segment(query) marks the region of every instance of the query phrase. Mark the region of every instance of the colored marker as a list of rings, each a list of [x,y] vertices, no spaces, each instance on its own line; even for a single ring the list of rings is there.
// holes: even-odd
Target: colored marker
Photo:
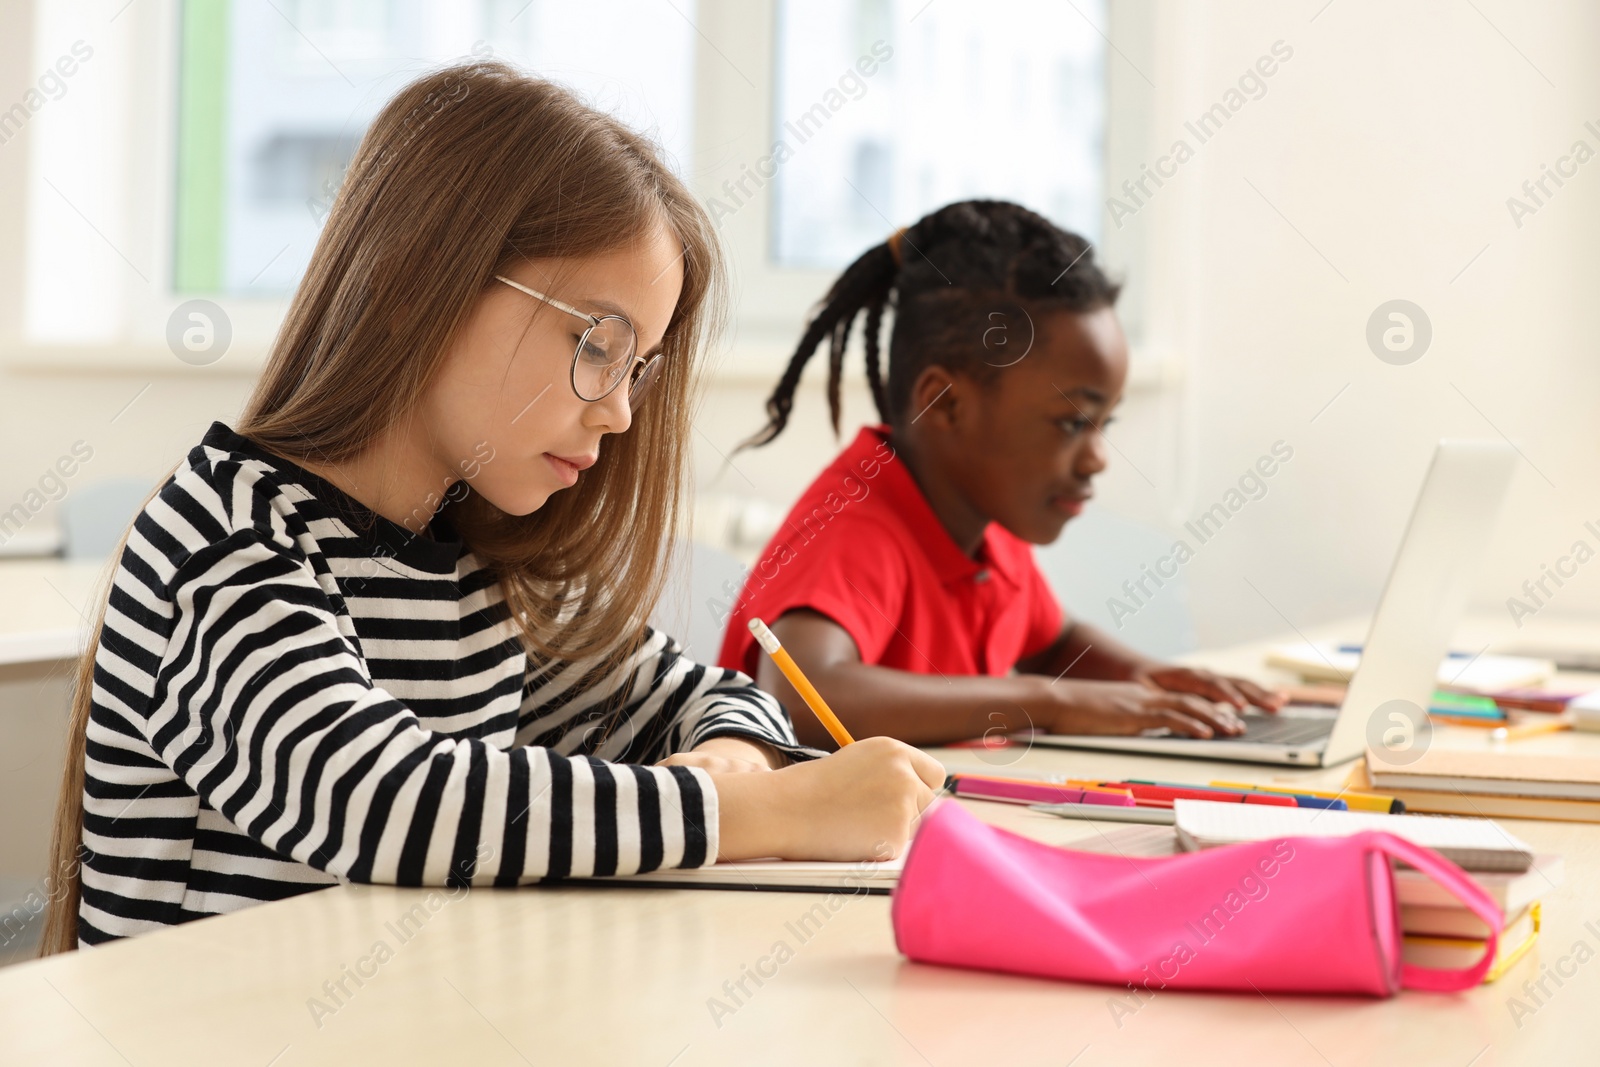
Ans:
[[[1212,781],[1210,785],[1223,788],[1276,793],[1300,793],[1323,798],[1337,798],[1345,800],[1350,810],[1362,810],[1393,814],[1404,813],[1405,804],[1396,797],[1376,793],[1344,791],[1334,792],[1319,790],[1223,781]]]
[[[1030,786],[1038,786],[1042,785],[1077,789],[1089,792],[1103,793],[1116,798],[1132,798],[1129,790],[1104,787],[1097,784],[1070,780],[1060,776],[1026,777],[991,775],[969,772],[957,771],[951,773],[948,777],[946,788],[953,790],[955,781],[959,779],[969,779],[987,782],[1004,782]]]
[[[1439,691],[1435,690],[1430,699],[1429,712],[1431,716],[1455,719],[1477,719],[1488,722],[1497,722],[1505,720],[1505,712],[1490,698],[1473,694]]]
[[[1348,810],[1348,806],[1344,799],[1321,797],[1306,792],[1283,792],[1294,799],[1299,807],[1332,810]],[[1228,790],[1224,787],[1215,785],[1201,786],[1134,779],[1132,783],[1168,786],[1177,786],[1181,788],[1239,792],[1253,792],[1253,790]]]
[[[1133,797],[1124,793],[1085,790],[1066,786],[1041,783],[1028,783],[970,776],[954,776],[954,795],[987,800],[1027,804],[1046,803],[1050,804],[1067,803],[1102,806],[1133,807],[1136,803]]]
[[[1111,782],[1100,784],[1130,789],[1137,803],[1148,803],[1169,806],[1177,799],[1186,799],[1293,807],[1298,806],[1292,796],[1248,791],[1227,791],[1203,788],[1159,786],[1126,782]]]

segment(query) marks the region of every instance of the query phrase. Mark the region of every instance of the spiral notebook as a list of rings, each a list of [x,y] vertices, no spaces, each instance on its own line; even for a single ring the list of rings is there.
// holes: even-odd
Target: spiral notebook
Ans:
[[[1285,837],[1320,837],[1343,836],[1370,830],[1385,831],[1433,850],[1467,870],[1523,872],[1533,864],[1533,850],[1492,820],[1422,815],[1394,815],[1371,812],[1232,804],[1206,801],[1179,800],[1174,803],[1178,839],[1182,848],[1190,851],[1242,842]]]

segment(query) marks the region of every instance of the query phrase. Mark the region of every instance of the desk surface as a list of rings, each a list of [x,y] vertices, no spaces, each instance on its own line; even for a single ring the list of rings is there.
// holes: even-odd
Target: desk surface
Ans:
[[[686,1067],[722,1063],[1451,1065],[1582,1062],[1600,1042],[1600,825],[1513,821],[1511,827],[1539,851],[1558,851],[1568,860],[1566,882],[1544,898],[1544,933],[1534,951],[1497,983],[1461,995],[1406,993],[1392,999],[1159,993],[1134,1014],[1112,1012],[1117,990],[909,963],[894,950],[887,897],[639,889],[464,890],[451,899],[441,892],[347,885],[86,952],[0,970],[0,1062],[81,1064],[619,1063]],[[1350,769],[1306,770],[1039,749],[935,751],[950,769],[1337,784]],[[1098,834],[1110,825],[1060,820],[1024,808],[963,801],[980,817],[1058,845]],[[1600,753],[1600,735],[1555,734],[1518,743],[1519,749]],[[1439,729],[1434,744],[1485,745],[1483,731]],[[728,991],[759,964],[770,974],[746,999]],[[1548,968],[1564,974],[1532,1000],[1522,985]],[[1259,646],[1206,658],[1220,666],[1258,654]],[[1513,1017],[1512,997],[1535,1010]]]
[[[77,563],[56,559],[0,560],[0,665],[70,659],[82,649],[87,628],[97,604],[94,595],[106,567],[106,561]]]

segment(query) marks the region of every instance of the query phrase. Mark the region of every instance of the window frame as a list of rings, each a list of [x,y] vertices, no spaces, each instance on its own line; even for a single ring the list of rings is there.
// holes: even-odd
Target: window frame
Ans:
[[[103,48],[125,48],[141,59],[124,65],[123,120],[131,124],[120,155],[101,168],[102,181],[115,182],[120,217],[102,227],[126,235],[127,255],[146,267],[149,285],[129,270],[120,274],[121,337],[104,344],[48,344],[28,340],[20,323],[4,354],[7,366],[30,369],[98,368],[251,375],[260,372],[289,298],[222,297],[232,324],[233,342],[224,358],[207,367],[176,366],[165,342],[166,321],[180,295],[173,290],[180,83],[178,65],[182,16],[180,0],[130,4],[106,29]],[[775,137],[777,22],[775,0],[699,0],[695,21],[692,190],[706,202],[748,165],[768,154]],[[729,333],[709,363],[715,381],[770,384],[784,368],[809,312],[837,275],[834,270],[776,264],[771,255],[774,181],[718,225],[730,265],[733,307]],[[1151,129],[1163,101],[1119,52],[1148,56],[1146,69],[1171,70],[1160,50],[1161,16],[1129,0],[1108,0],[1109,33],[1120,45],[1108,53],[1106,188],[1148,156]],[[1160,286],[1150,249],[1169,215],[1161,215],[1121,233],[1108,227],[1100,252],[1116,274],[1135,279],[1118,307],[1134,350],[1130,389],[1172,385],[1182,368],[1149,315],[1147,292]],[[38,166],[31,160],[21,179],[17,224],[26,231],[26,196],[39,195]],[[29,254],[24,247],[13,263],[19,286],[28,279]],[[31,71],[43,50],[30,40]],[[851,359],[847,376],[860,379],[859,359]],[[8,167],[1,182],[19,177]],[[759,57],[759,65],[737,57]]]
[[[722,183],[739,178],[741,169],[770,153],[776,132],[777,17],[775,0],[700,0],[699,30],[704,44],[696,58],[695,116],[696,192],[705,198],[721,194]],[[778,264],[772,257],[773,182],[767,182],[756,197],[739,207],[720,229],[734,281],[735,329],[718,369],[719,380],[769,384],[781,374],[804,327],[805,315],[824,295],[838,271]],[[1140,160],[1149,157],[1152,126],[1160,102],[1141,74],[1114,49],[1108,51],[1106,189],[1112,189],[1112,175],[1137,174]],[[1132,347],[1129,389],[1161,388],[1176,383],[1182,372],[1172,347],[1153,338],[1146,313],[1149,285],[1136,281],[1117,305]],[[1111,26],[1105,31],[1121,43],[1118,47],[1160,63],[1157,14],[1132,0],[1106,0]],[[1116,275],[1144,280],[1156,223],[1118,231],[1108,228],[1098,251]],[[763,56],[762,78],[740,69],[729,56]],[[846,378],[864,380],[859,359],[847,359]]]
[[[253,375],[259,372],[289,302],[288,298],[224,297],[234,339],[221,360],[205,368],[176,363],[165,342],[167,321],[181,295],[172,286],[176,239],[180,70],[182,16],[180,0],[130,5],[106,25],[93,43],[98,53],[120,50],[139,59],[122,63],[120,120],[128,124],[128,134],[101,159],[100,181],[116,183],[113,216],[84,222],[119,238],[100,237],[131,262],[112,292],[98,294],[120,308],[118,336],[111,342],[58,344],[38,341],[26,335],[25,314],[19,315],[18,335],[6,354],[8,366],[33,370],[98,369]],[[21,226],[33,238],[27,216],[29,198],[53,195],[43,181],[48,160],[40,159],[30,144],[30,161],[22,181]],[[25,246],[17,257],[21,287],[30,284],[30,252]],[[35,33],[30,68],[37,65],[44,50]],[[36,0],[34,20],[45,2]],[[149,281],[138,277],[134,263]]]

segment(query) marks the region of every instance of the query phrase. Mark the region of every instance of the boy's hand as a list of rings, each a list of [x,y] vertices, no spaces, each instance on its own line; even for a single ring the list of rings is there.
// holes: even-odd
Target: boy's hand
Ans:
[[[1155,728],[1167,728],[1178,735],[1207,738],[1220,734],[1231,736],[1242,733],[1245,725],[1226,704],[1212,702],[1190,693],[1171,691],[1143,682],[1076,681],[1063,679],[1049,685],[1049,692],[1059,709],[1044,726],[1049,732],[1067,734],[1134,735]]]
[[[1274,712],[1283,706],[1287,698],[1281,691],[1269,691],[1246,679],[1218,675],[1208,670],[1173,665],[1154,664],[1134,670],[1132,679],[1160,690],[1195,694],[1208,700],[1227,703],[1238,709],[1251,705]]]

